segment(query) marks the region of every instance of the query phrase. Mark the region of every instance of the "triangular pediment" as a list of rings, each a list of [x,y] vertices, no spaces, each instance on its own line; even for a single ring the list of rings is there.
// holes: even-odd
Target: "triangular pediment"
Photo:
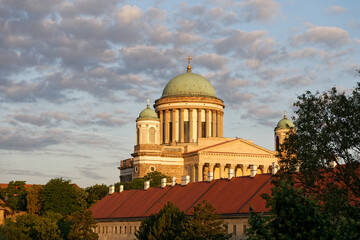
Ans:
[[[270,154],[274,156],[275,152],[259,146],[249,141],[241,139],[234,139],[232,140],[226,141],[220,144],[217,144],[200,149],[199,149],[195,152],[214,152],[225,153],[244,154],[264,154],[268,155]]]

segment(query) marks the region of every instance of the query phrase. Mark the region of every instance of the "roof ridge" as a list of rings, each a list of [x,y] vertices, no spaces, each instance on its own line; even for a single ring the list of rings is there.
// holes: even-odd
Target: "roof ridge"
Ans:
[[[268,180],[259,188],[258,189],[254,194],[250,196],[248,200],[235,212],[238,213],[254,198],[272,179],[272,174],[269,179],[270,180]]]
[[[216,179],[215,182],[216,183],[214,183],[196,200],[194,202],[186,211],[184,211],[186,215],[187,213],[190,209],[192,209],[193,206],[200,201],[200,199],[204,197],[219,181],[219,180],[223,180],[221,179]],[[202,182],[204,182],[203,180]]]
[[[173,190],[173,187],[169,187],[169,190],[168,190],[159,198],[154,202],[152,206],[151,206],[144,212],[143,213],[141,216],[143,216],[152,208],[166,195],[168,194],[168,191],[169,193],[172,188]]]
[[[130,199],[141,189],[133,189],[135,190],[133,194],[129,197],[119,206],[111,213],[108,215],[108,218],[112,218],[110,217],[121,207]]]

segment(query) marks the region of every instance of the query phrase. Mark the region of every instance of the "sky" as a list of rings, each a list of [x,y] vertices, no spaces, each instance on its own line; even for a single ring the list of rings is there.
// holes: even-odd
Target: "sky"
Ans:
[[[293,102],[307,90],[324,92],[335,86],[341,91],[349,92],[360,79],[355,70],[360,66],[360,1],[298,0],[250,0],[236,1],[218,0],[196,1],[173,1],[151,0],[136,1],[108,0],[0,0],[0,182],[5,183],[14,180],[22,180],[29,184],[46,184],[50,179],[58,177],[68,179],[82,187],[103,183],[109,185],[119,181],[119,161],[131,157],[135,143],[135,121],[141,110],[145,108],[147,98],[152,103],[160,97],[165,86],[172,78],[186,71],[188,55],[192,57],[192,72],[202,75],[214,86],[217,95],[226,105],[224,116],[224,137],[237,137],[254,141],[257,145],[274,150],[274,129],[286,109],[288,118],[294,116]]]

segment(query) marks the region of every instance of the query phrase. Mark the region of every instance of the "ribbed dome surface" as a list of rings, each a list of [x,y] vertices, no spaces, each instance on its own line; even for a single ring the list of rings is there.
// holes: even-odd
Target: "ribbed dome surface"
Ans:
[[[217,98],[215,91],[213,87],[208,80],[197,74],[192,73],[188,71],[187,73],[181,74],[170,80],[163,91],[162,98],[173,97],[184,97],[188,96],[203,97],[208,97]]]
[[[292,121],[286,118],[286,116],[284,116],[284,118],[278,122],[277,127],[275,128],[280,129],[286,129],[293,128],[295,127]]]
[[[137,121],[140,120],[159,120],[157,113],[147,105],[147,108],[143,109],[145,110],[142,110],[137,119]]]

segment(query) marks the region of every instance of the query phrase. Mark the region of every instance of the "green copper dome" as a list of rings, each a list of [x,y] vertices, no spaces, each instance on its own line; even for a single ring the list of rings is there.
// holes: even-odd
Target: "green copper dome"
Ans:
[[[192,73],[189,69],[187,73],[181,74],[170,80],[163,91],[162,98],[173,97],[208,97],[217,98],[215,91],[213,87],[208,80],[197,74]]]
[[[278,122],[276,129],[288,129],[293,128],[295,127],[292,121],[288,119],[287,118],[285,114],[284,113],[284,118]]]
[[[157,113],[152,109],[150,108],[149,104],[146,106],[148,107],[143,110],[142,110],[137,119],[137,121],[140,120],[159,120]]]

